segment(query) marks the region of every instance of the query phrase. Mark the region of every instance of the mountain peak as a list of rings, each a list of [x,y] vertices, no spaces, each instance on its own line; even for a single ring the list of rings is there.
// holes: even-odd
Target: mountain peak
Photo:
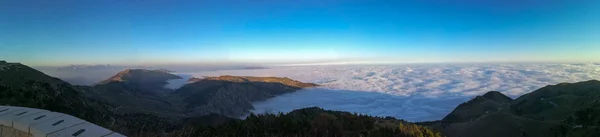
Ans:
[[[505,101],[511,101],[513,100],[509,97],[505,95],[500,92],[496,91],[490,91],[481,96],[487,99],[498,101],[504,102]]]
[[[442,119],[443,121],[450,122],[463,122],[472,120],[486,114],[490,112],[494,112],[507,107],[511,103],[512,99],[497,91],[490,91],[482,95],[474,98],[466,102],[461,104],[455,108],[452,112]]]
[[[141,81],[164,81],[162,82],[172,79],[181,79],[182,77],[172,74],[167,71],[163,70],[158,70],[136,69],[126,69],[120,72],[119,72],[115,75],[104,81],[100,82],[100,84],[104,84],[112,82],[134,82],[138,83]]]

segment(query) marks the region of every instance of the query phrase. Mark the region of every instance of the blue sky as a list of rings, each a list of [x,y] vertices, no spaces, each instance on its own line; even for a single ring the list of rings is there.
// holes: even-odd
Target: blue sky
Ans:
[[[393,1],[373,0],[302,0],[298,1],[272,0],[245,1],[239,0],[211,0],[177,1],[137,0],[130,1],[114,0],[58,0],[50,1],[15,0],[0,2],[0,59],[34,65],[99,64],[180,64],[230,62],[271,63],[292,63],[336,61],[445,62],[496,62],[549,61],[600,61],[600,1],[594,0],[397,0]]]

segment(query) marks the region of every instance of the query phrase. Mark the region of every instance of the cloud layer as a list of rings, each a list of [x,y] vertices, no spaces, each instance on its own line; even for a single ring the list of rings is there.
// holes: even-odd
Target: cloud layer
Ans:
[[[317,88],[313,89],[307,89],[289,94],[285,94],[263,102],[259,102],[255,103],[253,113],[280,112],[288,112],[296,109],[316,106],[331,110],[336,110],[367,114],[374,116],[391,116],[411,121],[417,121],[436,120],[448,113],[451,112],[454,107],[468,99],[461,96],[449,96],[442,98],[419,97],[411,96],[398,96],[376,92],[353,91],[347,90],[337,90]]]
[[[312,82],[324,85],[323,87],[284,95],[262,102],[255,103],[256,110],[254,112],[261,113],[266,111],[275,112],[279,111],[286,112],[299,108],[317,106],[328,109],[339,110],[382,116],[393,116],[412,121],[434,120],[440,119],[453,109],[459,104],[470,99],[474,96],[483,94],[489,91],[499,91],[514,98],[547,85],[565,82],[576,82],[594,79],[600,79],[600,64],[587,64],[427,64],[364,66],[358,65],[340,66],[336,65],[322,66],[276,67],[270,69],[256,70],[229,70],[200,72],[192,74],[197,77],[202,76],[235,75],[258,76],[273,76],[288,77],[307,82]]]

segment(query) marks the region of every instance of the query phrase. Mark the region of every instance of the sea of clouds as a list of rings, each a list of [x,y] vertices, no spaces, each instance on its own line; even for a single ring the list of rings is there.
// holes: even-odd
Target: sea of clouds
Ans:
[[[169,81],[168,88],[176,89],[186,83],[188,78],[193,77],[228,75],[247,76],[267,76],[288,77],[299,81],[316,83],[324,86],[283,95],[264,101],[254,103],[254,113],[277,112],[288,112],[295,109],[316,106],[332,110],[339,110],[367,114],[377,116],[392,116],[411,121],[439,120],[461,103],[489,91],[499,91],[513,98],[545,86],[565,82],[577,82],[595,79],[600,81],[600,63],[558,64],[522,64],[415,64],[393,65],[326,65],[269,67],[269,69],[204,69],[196,71],[179,71],[178,75],[185,78]],[[59,71],[55,68],[41,69],[48,74],[68,81],[74,84],[88,85],[99,82],[115,74],[122,68],[63,70]]]
[[[288,112],[294,109],[316,106],[327,109],[347,111],[378,116],[392,116],[411,121],[423,121],[440,119],[453,110],[458,104],[489,91],[499,91],[514,98],[547,85],[556,84],[564,82],[576,82],[596,79],[600,79],[600,64],[594,63],[582,63],[580,64],[416,64],[394,65],[338,65],[273,67],[269,69],[245,70],[228,70],[208,71],[193,73],[185,73],[194,77],[228,75],[253,76],[270,76],[287,77],[305,82],[311,82],[323,85],[322,87],[302,90],[302,91],[283,95],[261,102],[254,103],[255,108],[254,113],[275,112]]]

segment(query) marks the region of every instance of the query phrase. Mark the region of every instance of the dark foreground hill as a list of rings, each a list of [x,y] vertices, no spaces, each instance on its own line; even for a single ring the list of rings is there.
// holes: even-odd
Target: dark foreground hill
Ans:
[[[244,120],[234,120],[224,123],[220,126],[203,128],[194,132],[196,135],[209,136],[219,136],[240,137],[244,136],[259,137],[441,137],[441,134],[428,128],[392,118],[390,117],[384,118],[353,114],[348,112],[324,110],[316,107],[308,108],[295,110],[287,114],[274,114],[256,115],[252,114]],[[193,119],[191,121],[192,125],[202,124],[207,122],[194,121]]]
[[[234,119],[218,114],[209,114],[201,116],[181,117],[169,117],[162,114],[131,111],[127,113],[120,112],[120,108],[127,104],[119,104],[119,100],[110,100],[109,96],[98,96],[89,94],[118,93],[124,95],[133,95],[143,91],[124,80],[116,80],[120,84],[99,90],[95,87],[83,86],[73,86],[59,79],[48,76],[27,66],[17,63],[0,62],[0,103],[4,105],[20,106],[38,108],[70,114],[120,133],[133,137],[162,137],[169,136],[178,137],[182,136],[233,137],[245,136],[250,137],[310,137],[318,136],[329,137],[354,136],[425,137],[436,137],[441,135],[436,132],[424,127],[391,118],[381,118],[336,111],[328,111],[317,108],[310,108],[297,110],[288,114],[278,114],[256,115],[252,114],[245,120]],[[284,78],[235,77],[231,76],[208,78],[194,82],[207,81],[208,88],[203,89],[202,84],[194,85],[202,90],[175,91],[179,94],[186,94],[190,96],[199,98],[216,97],[220,99],[227,99],[220,92],[229,94],[233,91],[255,93],[260,93],[260,98],[270,97],[280,94],[294,91],[303,87],[316,86],[313,84],[303,83]],[[240,86],[248,86],[248,90],[231,90]],[[141,99],[136,96],[129,96],[131,101]],[[194,92],[207,92],[212,93],[207,95]],[[204,103],[197,103],[193,106],[201,105]],[[256,92],[260,89],[265,93]],[[237,100],[243,98],[238,96]],[[252,101],[252,98],[245,101]]]
[[[594,137],[600,136],[600,81],[592,80],[575,83],[563,83],[556,85],[549,85],[527,94],[521,96],[514,100],[507,97],[498,92],[489,92],[482,96],[475,97],[474,99],[460,105],[443,119],[439,121],[425,123],[439,130],[450,137],[479,137],[483,136],[504,137]]]
[[[39,108],[69,114],[75,116],[126,135],[134,136],[157,135],[163,135],[162,132],[157,132],[153,129],[141,127],[140,124],[144,124],[149,127],[154,127],[164,129],[169,129],[169,122],[163,118],[157,116],[145,114],[127,114],[125,115],[112,112],[116,106],[103,101],[88,97],[84,93],[73,86],[59,79],[48,76],[34,69],[19,63],[12,63],[0,62],[0,104],[6,105]]]

